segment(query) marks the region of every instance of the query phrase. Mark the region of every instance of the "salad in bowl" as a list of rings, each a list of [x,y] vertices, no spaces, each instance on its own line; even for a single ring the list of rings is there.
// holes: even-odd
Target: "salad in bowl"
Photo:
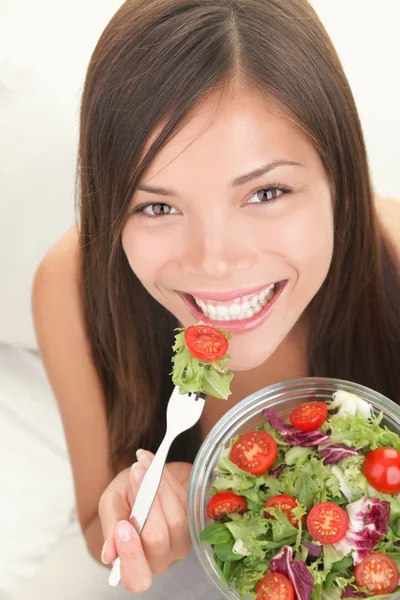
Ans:
[[[271,386],[254,394],[234,407],[217,423],[204,442],[196,459],[189,487],[188,512],[192,538],[198,556],[205,569],[227,598],[261,600],[339,600],[347,598],[388,598],[400,600],[400,407],[372,390],[349,382],[331,379],[308,378]]]

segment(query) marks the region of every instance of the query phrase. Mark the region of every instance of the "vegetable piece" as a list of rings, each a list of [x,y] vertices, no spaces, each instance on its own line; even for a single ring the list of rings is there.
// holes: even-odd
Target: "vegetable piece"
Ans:
[[[385,594],[392,593],[397,587],[399,583],[399,572],[395,562],[391,558],[384,554],[378,553],[371,553],[355,568],[355,578],[358,586],[367,588],[368,592],[372,594]]]
[[[281,550],[271,561],[269,565],[270,571],[280,573],[289,579],[293,586],[296,600],[310,600],[314,585],[314,579],[304,562],[300,561],[293,561],[293,549],[289,546],[284,546]]]
[[[220,359],[227,353],[228,347],[228,340],[218,329],[205,325],[195,325],[189,327],[185,330],[184,337],[187,346],[192,355],[203,361],[210,362]]]
[[[376,498],[368,498],[364,497],[357,501],[347,505],[346,509],[349,517],[350,527],[346,535],[339,543],[335,544],[336,549],[346,555],[351,553],[356,566],[373,550],[376,545],[389,530],[390,522],[390,503],[387,501],[382,501]]]
[[[277,443],[271,435],[263,431],[252,431],[241,436],[232,446],[230,454],[230,460],[243,470],[254,475],[261,475],[275,462],[278,452]]]
[[[331,439],[321,431],[317,430],[310,432],[301,431],[290,425],[285,424],[281,418],[280,418],[275,409],[272,408],[263,410],[263,413],[272,427],[278,430],[289,444],[293,446],[298,446],[307,447],[324,445],[331,443]]]
[[[292,509],[298,506],[297,500],[293,496],[280,494],[272,497],[264,504],[264,508],[272,507],[276,507],[280,508],[294,527],[298,528],[299,526],[297,517],[293,514]],[[266,510],[264,510],[264,514],[266,518],[275,518]]]
[[[173,348],[174,354],[172,358],[173,367],[172,372],[172,380],[174,385],[178,387],[181,394],[202,392],[217,398],[228,398],[231,392],[230,385],[234,374],[228,370],[228,365],[230,358],[229,354],[225,354],[222,358],[217,359],[212,362],[201,360],[193,355],[189,350],[185,340],[185,330],[178,327]],[[225,337],[227,342],[232,336],[232,334],[221,329],[216,329],[216,335],[221,335]]]
[[[339,390],[332,395],[334,400],[328,409],[338,409],[338,415],[346,417],[348,415],[355,416],[357,415],[366,420],[372,417],[373,413],[371,404],[358,396],[349,392],[343,390]]]
[[[326,420],[328,415],[328,406],[323,402],[311,402],[302,405],[293,410],[289,417],[289,419],[293,426],[298,429],[304,431],[312,431],[321,427]]]
[[[400,452],[393,448],[383,447],[369,452],[365,457],[363,468],[363,472],[368,482],[373,488],[382,493],[391,494],[396,494],[400,492]]]
[[[338,444],[334,444],[318,449],[318,453],[321,458],[324,459],[324,465],[332,464],[336,463],[345,458],[353,456],[358,456],[357,450],[351,448],[345,444],[340,443]]]
[[[346,512],[338,505],[332,502],[322,502],[313,507],[307,517],[307,524],[310,534],[318,541],[324,544],[333,544],[338,542],[345,537],[349,527],[349,522]]]
[[[303,541],[300,544],[306,548],[308,553],[307,560],[315,560],[321,557],[322,553],[322,546],[319,544],[314,544],[309,542]]]
[[[283,575],[279,573],[270,573],[265,575],[256,586],[257,600],[294,600],[294,589],[290,581]]]
[[[219,520],[227,513],[237,513],[244,514],[247,510],[247,504],[246,499],[230,491],[222,491],[224,492],[219,492],[212,497],[208,503],[207,508],[207,513],[208,517],[215,520]]]

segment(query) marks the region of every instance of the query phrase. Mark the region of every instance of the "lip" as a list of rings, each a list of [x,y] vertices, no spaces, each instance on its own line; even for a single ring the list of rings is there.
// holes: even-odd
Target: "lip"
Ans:
[[[258,327],[268,318],[281,294],[286,286],[288,280],[276,282],[277,290],[272,300],[257,314],[252,317],[246,319],[233,321],[216,320],[212,320],[207,317],[199,310],[195,307],[185,294],[178,292],[178,293],[185,303],[190,309],[192,314],[196,320],[196,322],[200,321],[215,328],[221,328],[234,334],[239,334],[246,333]],[[264,286],[257,289],[263,289],[268,286]]]
[[[272,283],[262,285],[257,287],[241,289],[242,290],[236,290],[229,292],[191,292],[190,295],[195,296],[203,300],[209,300],[218,302],[218,301],[222,302],[232,300],[246,296],[251,294],[255,294],[267,288],[276,282],[270,282]],[[182,292],[177,292],[182,296],[186,294]]]

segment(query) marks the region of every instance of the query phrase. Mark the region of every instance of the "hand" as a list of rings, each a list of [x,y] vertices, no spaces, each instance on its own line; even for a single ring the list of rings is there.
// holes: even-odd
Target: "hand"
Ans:
[[[185,463],[170,463],[165,467],[160,486],[145,525],[140,536],[128,519],[141,482],[154,455],[149,452],[140,449],[137,453],[138,461],[132,467],[121,471],[108,486],[101,497],[99,505],[99,514],[105,540],[101,559],[106,565],[120,557],[121,583],[127,590],[138,593],[144,592],[150,588],[153,574],[160,574],[166,571],[172,563],[184,558],[190,553],[191,545],[186,512],[187,488],[192,465]]]

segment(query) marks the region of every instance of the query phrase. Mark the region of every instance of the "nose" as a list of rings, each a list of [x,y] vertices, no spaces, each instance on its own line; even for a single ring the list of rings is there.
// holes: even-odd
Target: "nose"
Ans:
[[[188,230],[185,243],[182,249],[181,268],[188,274],[203,278],[218,280],[231,279],[236,272],[251,268],[257,260],[256,252],[251,241],[246,233],[232,223],[228,223],[222,219],[214,218],[204,222],[197,222]]]

